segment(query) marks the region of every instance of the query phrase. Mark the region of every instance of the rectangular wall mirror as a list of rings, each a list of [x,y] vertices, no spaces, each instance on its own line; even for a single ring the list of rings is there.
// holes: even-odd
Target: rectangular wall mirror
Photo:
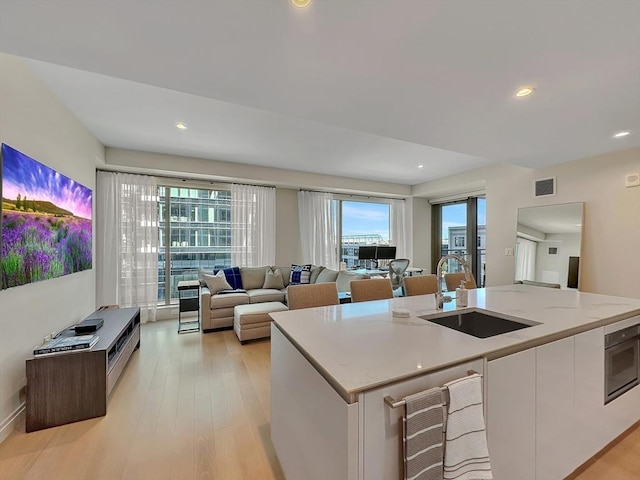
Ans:
[[[518,209],[517,232],[515,255],[516,265],[515,272],[515,281],[526,283],[534,282],[539,285],[565,289],[570,288],[579,289],[579,272],[583,218],[583,202],[523,208]]]

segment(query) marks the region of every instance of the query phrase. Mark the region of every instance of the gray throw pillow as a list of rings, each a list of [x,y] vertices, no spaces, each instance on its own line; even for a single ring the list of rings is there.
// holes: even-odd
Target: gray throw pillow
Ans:
[[[277,289],[279,290],[284,288],[284,282],[282,272],[279,268],[272,269],[268,268],[265,275],[265,279],[263,289]]]
[[[232,289],[231,285],[227,281],[224,273],[221,269],[216,275],[212,275],[204,273],[204,272],[200,274],[202,278],[213,295],[222,290]]]

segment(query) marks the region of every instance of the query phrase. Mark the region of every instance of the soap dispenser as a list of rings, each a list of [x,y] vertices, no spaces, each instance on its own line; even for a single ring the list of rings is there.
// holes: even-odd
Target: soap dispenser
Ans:
[[[456,290],[456,306],[459,307],[466,307],[468,302],[468,291],[465,287],[465,282],[461,281],[460,285]]]

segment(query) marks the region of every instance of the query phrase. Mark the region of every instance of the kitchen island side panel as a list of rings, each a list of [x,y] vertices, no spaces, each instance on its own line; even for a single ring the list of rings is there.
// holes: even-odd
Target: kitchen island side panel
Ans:
[[[271,436],[281,465],[287,480],[315,480],[336,479],[355,480],[359,479],[358,466],[358,403],[348,404],[327,382],[276,326],[271,324]]]

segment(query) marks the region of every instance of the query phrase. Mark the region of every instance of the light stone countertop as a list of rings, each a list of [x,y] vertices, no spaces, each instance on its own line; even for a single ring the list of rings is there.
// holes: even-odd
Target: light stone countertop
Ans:
[[[456,310],[460,312],[476,310],[525,323],[538,321],[538,325],[484,339],[474,337],[417,317],[443,314],[435,310],[435,295],[416,296],[274,313],[270,314],[276,325],[329,382],[345,397],[351,397],[360,392],[463,362],[472,359],[485,357],[494,358],[623,320],[640,314],[640,299],[635,299],[523,285],[510,285],[469,291],[468,307]],[[408,309],[412,315],[407,318],[392,317],[392,309]],[[445,304],[444,313],[456,311],[455,301]]]

